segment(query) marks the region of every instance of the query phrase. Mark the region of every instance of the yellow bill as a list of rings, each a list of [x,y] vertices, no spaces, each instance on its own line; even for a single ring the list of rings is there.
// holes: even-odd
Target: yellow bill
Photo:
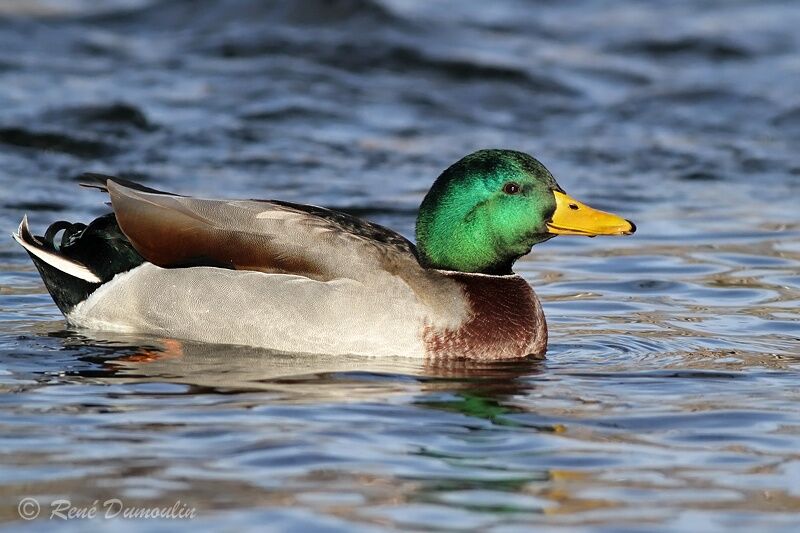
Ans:
[[[594,236],[601,235],[628,235],[635,232],[636,226],[630,221],[613,214],[594,209],[574,199],[565,193],[553,191],[556,201],[556,209],[551,220],[547,225],[548,231],[553,234]]]

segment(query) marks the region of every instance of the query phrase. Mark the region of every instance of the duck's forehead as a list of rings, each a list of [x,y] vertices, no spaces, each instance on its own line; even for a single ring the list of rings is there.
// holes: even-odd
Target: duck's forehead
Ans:
[[[514,160],[515,165],[521,172],[543,178],[553,178],[547,168],[539,161],[533,157],[526,154],[520,153]]]
[[[466,179],[458,185],[467,188],[476,188],[494,190],[504,182],[513,181],[526,185],[526,189],[554,189],[559,190],[560,188],[548,170],[539,162],[527,155],[521,154],[525,157],[505,157],[501,159],[497,158],[487,161],[480,161],[473,165],[464,175]]]
[[[495,158],[494,162],[496,166],[496,170],[500,172],[528,174],[534,176],[549,177],[550,173],[543,164],[533,157],[522,152],[509,151],[502,157]]]
[[[530,174],[534,176],[536,172],[535,167],[524,161],[514,157],[507,157],[497,158],[487,159],[480,159],[472,163],[470,170],[472,174],[491,180],[497,179],[520,178]]]
[[[526,175],[530,176],[539,182],[553,189],[560,190],[560,187],[550,172],[541,162],[530,156],[525,155],[519,162],[521,169]]]

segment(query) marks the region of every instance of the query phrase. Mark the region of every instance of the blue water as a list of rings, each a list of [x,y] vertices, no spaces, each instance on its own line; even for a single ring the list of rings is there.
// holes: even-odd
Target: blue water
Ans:
[[[58,520],[62,529],[168,530],[198,528],[238,530],[426,530],[713,531],[797,531],[800,526],[800,150],[800,5],[788,0],[489,2],[401,0],[276,1],[12,0],[0,4],[0,228],[7,236],[26,212],[36,232],[55,219],[87,220],[105,211],[102,194],[77,188],[75,178],[85,170],[114,173],[180,193],[219,197],[276,198],[343,208],[411,235],[417,206],[431,182],[449,163],[480,147],[524,149],[543,161],[570,195],[633,219],[640,228],[633,238],[586,239],[561,237],[539,246],[517,266],[542,298],[552,337],[544,362],[435,365],[408,359],[290,357],[237,347],[198,345],[167,339],[68,330],[25,253],[7,237],[0,240],[0,524],[50,532],[51,501],[66,498],[76,507],[117,498],[130,507],[165,507],[180,501],[197,509],[192,520]],[[40,502],[39,518],[22,521],[17,504],[27,496]]]

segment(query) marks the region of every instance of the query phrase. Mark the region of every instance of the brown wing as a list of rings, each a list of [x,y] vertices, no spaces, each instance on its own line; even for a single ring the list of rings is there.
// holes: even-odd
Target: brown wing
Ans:
[[[109,180],[107,186],[119,225],[138,252],[149,261],[161,267],[214,266],[236,269],[296,274],[325,281],[340,278],[362,279],[377,268],[395,270],[399,268],[422,269],[416,258],[414,245],[394,231],[343,213],[317,207],[273,201],[236,201],[199,199],[134,189]]]

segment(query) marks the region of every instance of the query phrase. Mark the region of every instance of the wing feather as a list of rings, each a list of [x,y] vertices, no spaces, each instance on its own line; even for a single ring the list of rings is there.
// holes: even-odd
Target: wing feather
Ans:
[[[414,245],[396,232],[347,214],[318,207],[276,201],[246,200],[237,201],[200,199],[135,189],[108,179],[107,187],[119,225],[138,252],[150,262],[163,267],[175,267],[201,265],[266,272],[294,274],[325,281],[339,278],[364,279],[377,269],[396,271],[400,269],[423,270],[417,260]]]

